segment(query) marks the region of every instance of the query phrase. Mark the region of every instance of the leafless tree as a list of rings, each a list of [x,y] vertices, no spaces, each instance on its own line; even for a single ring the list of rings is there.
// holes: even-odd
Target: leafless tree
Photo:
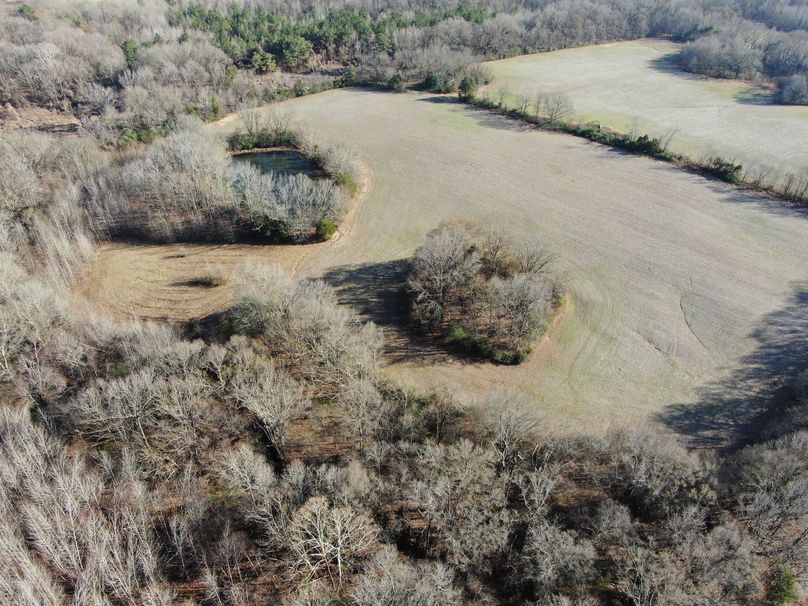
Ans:
[[[451,572],[448,568],[440,564],[424,564],[416,566],[401,559],[395,549],[390,546],[383,546],[370,565],[370,570],[363,575],[352,593],[353,598],[358,606],[378,606],[383,604],[401,606],[421,606],[425,604],[437,606],[450,606],[458,603],[461,599],[461,594],[454,585]]]
[[[575,587],[585,583],[592,574],[592,565],[595,555],[592,545],[585,541],[576,541],[572,534],[558,528],[548,521],[538,518],[530,521],[524,546],[520,554],[516,573],[523,579],[533,583],[539,597],[547,597],[563,586]]]
[[[285,450],[285,436],[289,427],[310,404],[304,394],[302,386],[285,372],[268,363],[262,367],[257,377],[244,377],[236,384],[232,388],[236,402],[254,415],[269,440],[283,456]]]
[[[444,225],[429,235],[422,246],[416,251],[412,264],[412,274],[408,284],[413,293],[415,312],[422,321],[436,325],[442,322],[448,301],[454,289],[470,279],[476,271],[479,264],[479,255],[472,243],[460,229]]]
[[[544,111],[544,115],[548,124],[557,124],[563,122],[569,118],[573,111],[573,106],[571,101],[568,96],[562,93],[556,93],[545,96],[543,100]]]
[[[290,529],[289,545],[294,555],[292,563],[293,568],[306,579],[328,578],[333,589],[337,590],[341,588],[349,574],[357,570],[360,565],[378,549],[378,530],[371,520],[363,513],[344,508],[331,508],[323,497],[313,497],[300,509],[294,515]]]

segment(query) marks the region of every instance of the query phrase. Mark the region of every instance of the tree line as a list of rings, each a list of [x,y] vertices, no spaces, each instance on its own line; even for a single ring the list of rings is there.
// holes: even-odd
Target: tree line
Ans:
[[[417,0],[376,3],[355,1],[299,4],[265,3],[261,7],[196,3],[180,6],[155,0],[146,8],[118,1],[104,4],[35,2],[10,9],[0,28],[0,103],[21,107],[35,105],[73,113],[81,119],[83,126],[106,145],[122,147],[164,135],[186,114],[212,121],[244,104],[336,86],[362,83],[394,88],[415,81],[435,90],[455,90],[472,65],[480,60],[646,36],[668,36],[688,43],[678,59],[684,69],[721,77],[769,77],[779,84],[782,103],[806,102],[806,58],[805,7],[778,0],[702,2],[698,0],[658,3],[640,0],[507,1],[477,3],[451,1],[426,4]],[[325,70],[321,76],[308,77],[310,70]],[[287,78],[289,72],[299,72],[299,77]]]

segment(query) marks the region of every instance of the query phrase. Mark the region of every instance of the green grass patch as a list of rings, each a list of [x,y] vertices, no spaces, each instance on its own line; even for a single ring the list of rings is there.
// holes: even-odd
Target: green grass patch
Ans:
[[[133,371],[132,367],[125,363],[120,361],[119,361],[108,364],[106,371],[106,376],[113,378],[118,378],[123,377],[129,375]]]

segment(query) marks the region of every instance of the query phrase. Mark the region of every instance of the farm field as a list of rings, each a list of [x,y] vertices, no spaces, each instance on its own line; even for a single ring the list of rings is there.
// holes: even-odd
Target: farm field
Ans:
[[[660,421],[677,431],[709,440],[743,428],[751,411],[737,408],[736,397],[744,396],[749,408],[762,404],[752,396],[776,388],[801,362],[795,340],[808,324],[808,221],[802,212],[646,158],[630,156],[565,135],[538,132],[439,96],[339,90],[285,102],[284,107],[327,139],[352,141],[372,176],[372,187],[332,243],[282,250],[272,247],[198,248],[194,272],[221,265],[225,275],[237,266],[236,260],[258,253],[304,275],[322,277],[337,287],[342,300],[389,330],[386,374],[423,388],[450,387],[474,402],[499,385],[529,395],[551,423],[596,431],[608,426]],[[401,310],[398,294],[408,258],[427,232],[443,221],[505,222],[518,233],[534,236],[559,255],[557,267],[570,293],[564,312],[527,364],[515,368],[462,362],[411,343],[411,337],[395,329]],[[190,297],[183,268],[164,272],[160,255],[171,255],[173,248],[116,245],[101,252],[89,291],[108,307],[156,318],[170,315],[137,302],[150,289],[170,301]],[[203,304],[190,303],[188,317],[210,311],[228,299],[226,284]],[[103,267],[126,267],[128,279],[107,287]],[[233,115],[210,127],[223,135],[239,126]]]
[[[498,94],[503,88],[512,96],[523,94],[532,97],[537,93],[566,93],[574,105],[574,119],[584,122],[594,121],[623,132],[634,131],[655,136],[673,135],[671,150],[693,156],[716,155],[736,159],[748,167],[758,168],[765,167],[777,174],[805,174],[808,167],[808,107],[773,105],[767,103],[770,92],[744,82],[712,79],[686,73],[676,68],[672,59],[678,47],[675,43],[658,40],[643,40],[585,47],[518,57],[486,63],[494,75],[494,80],[487,88],[488,94]]]

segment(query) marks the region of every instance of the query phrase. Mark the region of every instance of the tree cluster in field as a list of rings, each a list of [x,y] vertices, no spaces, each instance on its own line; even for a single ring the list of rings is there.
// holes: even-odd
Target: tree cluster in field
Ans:
[[[680,51],[677,60],[679,66],[688,71],[719,78],[770,79],[779,84],[778,101],[785,104],[808,104],[808,33],[804,28],[791,31],[780,31],[772,30],[763,25],[746,21],[735,21],[723,25],[715,32],[688,44]],[[802,6],[802,20],[808,19],[808,7]]]
[[[555,257],[535,242],[517,240],[503,228],[493,228],[480,237],[474,237],[468,230],[452,225],[443,225],[428,235],[413,257],[407,287],[415,321],[426,330],[439,333],[449,345],[500,363],[515,364],[522,362],[529,356],[533,343],[546,328],[562,297],[561,286],[546,270]]]
[[[101,150],[90,139],[60,139],[40,133],[10,134],[0,145],[0,193],[0,239],[21,249],[35,248],[49,259],[48,268],[62,267],[66,272],[75,260],[91,257],[93,240],[131,238],[154,242],[189,241],[243,241],[304,242],[330,235],[327,229],[340,223],[348,193],[354,191],[352,153],[344,148],[326,148],[318,145],[286,118],[275,117],[297,133],[297,137],[326,167],[342,170],[338,179],[312,179],[304,175],[288,176],[262,172],[248,163],[233,161],[220,141],[202,134],[193,122],[178,128],[146,149],[119,158]],[[64,170],[76,170],[76,177],[70,186],[49,196],[54,183],[62,183]]]

